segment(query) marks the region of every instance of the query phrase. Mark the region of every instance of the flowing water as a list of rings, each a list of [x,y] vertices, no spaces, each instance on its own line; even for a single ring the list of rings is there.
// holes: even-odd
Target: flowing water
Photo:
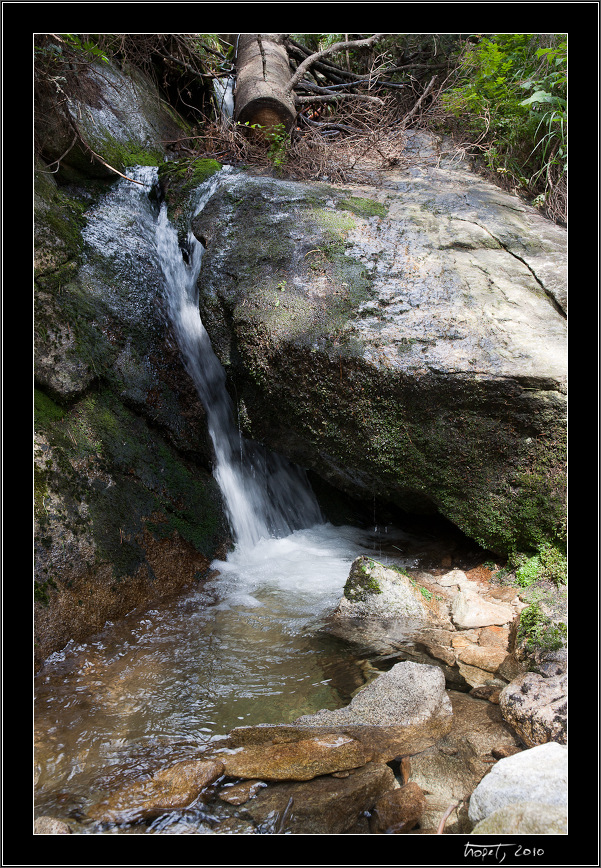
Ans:
[[[185,257],[164,205],[158,211],[147,195],[157,178],[155,169],[137,169],[134,176],[146,186],[121,181],[91,215],[86,233],[88,243],[130,258],[151,256],[163,274],[164,299],[181,351],[182,359],[204,405],[215,453],[215,475],[222,492],[236,546],[225,561],[214,562],[214,577],[199,590],[165,606],[111,625],[84,645],[70,645],[49,658],[35,680],[36,745],[36,815],[52,815],[73,821],[125,775],[141,773],[199,753],[199,749],[241,724],[289,722],[304,713],[345,705],[364,680],[360,662],[347,648],[320,630],[324,618],[337,604],[354,557],[381,544],[381,538],[350,527],[334,527],[324,521],[303,471],[240,436],[225,384],[225,376],[199,316],[197,282],[203,247],[190,233]],[[140,247],[119,252],[118,222],[135,221]],[[218,175],[199,188],[197,210],[209,199],[220,179]],[[92,831],[84,822],[78,831]]]

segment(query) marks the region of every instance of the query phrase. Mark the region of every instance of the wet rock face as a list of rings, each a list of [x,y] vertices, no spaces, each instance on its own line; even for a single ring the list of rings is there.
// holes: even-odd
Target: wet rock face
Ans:
[[[440,512],[486,547],[503,554],[513,546],[526,549],[538,537],[555,538],[564,516],[565,340],[565,231],[469,171],[444,161],[386,175],[380,188],[339,189],[231,174],[193,224],[195,233],[208,241],[199,282],[202,318],[235,389],[240,421],[248,434],[310,469],[341,490],[359,498],[382,498],[410,512]]]
[[[58,188],[52,176],[40,174],[36,179],[35,419],[35,664],[70,641],[81,641],[133,609],[156,602],[190,586],[207,572],[212,558],[222,550],[228,534],[219,492],[210,471],[212,455],[203,407],[183,365],[161,305],[162,276],[142,231],[142,219],[109,207],[99,193],[117,197],[117,186]],[[132,251],[145,250],[140,263]],[[94,218],[94,234],[88,236]]]

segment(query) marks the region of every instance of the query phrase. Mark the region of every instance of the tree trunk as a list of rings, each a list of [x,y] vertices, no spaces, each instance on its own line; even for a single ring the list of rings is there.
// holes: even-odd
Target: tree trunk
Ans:
[[[284,34],[238,34],[238,41],[236,61],[236,83],[234,109],[234,120],[242,124],[257,124],[270,128],[282,123],[288,131],[292,128],[296,120],[296,112],[294,95],[288,87],[291,76],[288,55],[283,43]]]

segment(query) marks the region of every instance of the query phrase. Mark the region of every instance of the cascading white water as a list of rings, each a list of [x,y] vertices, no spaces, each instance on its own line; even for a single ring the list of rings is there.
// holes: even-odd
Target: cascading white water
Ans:
[[[282,457],[269,452],[242,438],[235,422],[233,405],[226,388],[225,372],[214,352],[200,317],[197,281],[201,265],[203,248],[192,232],[188,232],[185,261],[174,226],[168,221],[167,208],[163,204],[157,221],[156,240],[160,263],[165,276],[164,292],[169,314],[186,368],[194,383],[206,412],[216,460],[214,474],[222,492],[235,541],[240,547],[247,548],[266,538],[286,536],[298,529],[310,527],[322,521],[320,509],[303,472]],[[215,177],[200,188],[195,210],[197,214],[214,192],[219,179]]]
[[[218,104],[220,114],[221,122],[224,127],[230,126],[232,122],[234,103],[233,93],[235,80],[232,76],[225,79],[214,79],[213,88]]]

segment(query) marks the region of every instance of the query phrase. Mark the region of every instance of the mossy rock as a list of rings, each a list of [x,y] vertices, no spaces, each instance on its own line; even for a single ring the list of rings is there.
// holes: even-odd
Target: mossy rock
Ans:
[[[36,139],[45,163],[50,164],[60,184],[76,183],[95,178],[114,180],[129,167],[140,165],[161,165],[167,153],[167,142],[178,139],[190,131],[187,122],[168,106],[157,87],[140,69],[124,64],[121,69],[111,62],[101,63],[82,64],[77,80],[64,81],[63,86],[69,93],[69,110],[80,133],[79,139],[73,140],[73,127],[49,100],[37,106],[36,123]]]
[[[481,228],[471,213],[455,221],[437,206],[425,211],[428,191],[416,185],[418,201],[405,204],[406,192],[395,197],[388,191],[385,203],[318,184],[300,184],[234,173],[225,177],[193,225],[196,235],[208,239],[199,280],[201,314],[217,354],[225,366],[245,431],[359,500],[378,499],[408,513],[442,514],[483,547],[504,556],[565,540],[565,397],[562,392],[560,342],[565,325],[516,254],[506,252],[497,237],[502,230]],[[532,374],[534,364],[521,361],[537,351],[531,340],[532,327],[518,322],[515,361],[507,362],[504,344],[497,355],[492,332],[469,332],[489,316],[486,305],[505,311],[514,280],[521,280],[519,292],[526,313],[532,309],[549,330],[552,353],[540,361],[541,377]],[[473,299],[446,263],[450,252],[476,280]],[[494,284],[494,271],[501,259],[512,281]],[[472,370],[473,357],[463,358],[463,340],[483,370]],[[466,321],[458,328],[458,309]],[[446,203],[446,188],[438,194]]]
[[[351,602],[363,602],[368,599],[371,595],[383,593],[381,587],[373,573],[373,562],[368,558],[364,556],[356,559],[353,563],[347,580],[344,587],[344,596],[348,598]]]
[[[158,175],[159,184],[167,206],[167,211],[170,222],[176,226],[181,243],[185,241],[189,227],[189,222],[194,215],[195,195],[198,188],[211,177],[221,170],[222,165],[214,159],[196,158],[190,159],[164,162],[159,168]]]

